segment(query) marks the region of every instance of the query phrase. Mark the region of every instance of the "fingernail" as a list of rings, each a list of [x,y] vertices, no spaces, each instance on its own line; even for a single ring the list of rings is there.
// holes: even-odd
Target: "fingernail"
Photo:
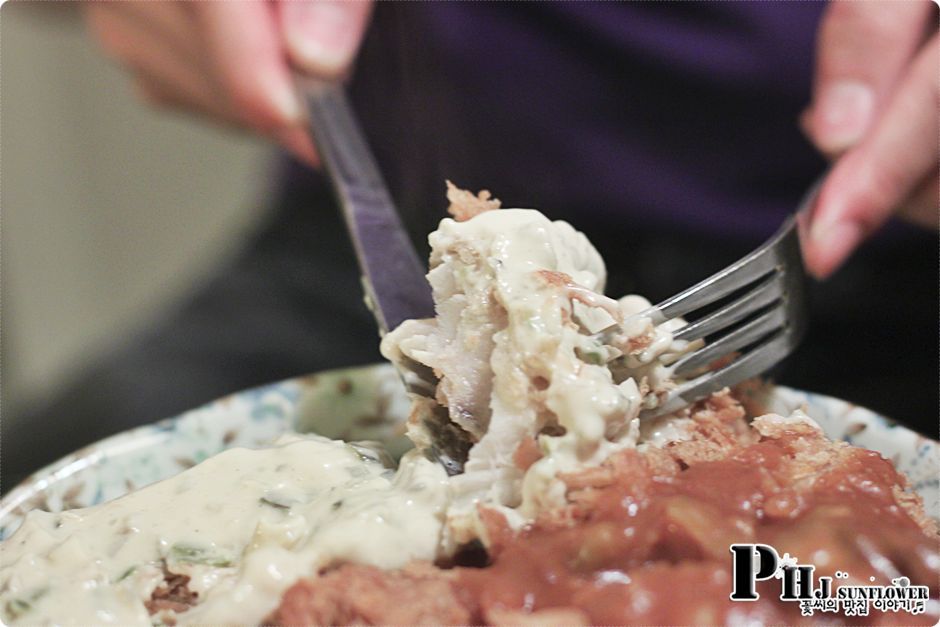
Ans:
[[[268,92],[270,96],[272,103],[277,109],[286,121],[293,124],[301,124],[305,119],[305,113],[303,103],[293,84],[286,82],[285,83],[277,82],[276,84],[272,84]]]
[[[842,152],[859,141],[866,131],[871,121],[874,107],[874,93],[868,85],[858,81],[843,81],[832,84],[824,89],[815,108],[814,123],[816,140],[825,152]]]
[[[852,222],[834,222],[828,224],[824,223],[814,224],[810,231],[810,235],[815,252],[813,256],[813,273],[820,278],[824,278],[830,274],[851,254],[864,238],[864,232],[859,224]]]
[[[323,0],[311,1],[292,0],[281,4],[284,15],[286,34],[291,53],[304,70],[334,74],[342,72],[352,59],[358,35],[357,10],[350,2]]]

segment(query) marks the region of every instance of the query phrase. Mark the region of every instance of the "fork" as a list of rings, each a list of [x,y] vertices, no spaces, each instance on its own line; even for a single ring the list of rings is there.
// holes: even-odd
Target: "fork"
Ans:
[[[714,392],[761,373],[787,356],[800,342],[806,327],[805,278],[797,228],[814,202],[819,186],[818,181],[802,201],[799,210],[762,246],[734,264],[686,290],[635,315],[649,318],[654,325],[679,317],[686,317],[717,303],[718,308],[675,331],[674,339],[689,341],[706,338],[705,346],[679,359],[672,367],[676,376],[688,376],[745,348],[732,362],[692,378],[671,390],[657,406],[641,411],[641,419],[673,412]],[[374,314],[382,335],[406,319],[431,317],[435,314],[424,269],[407,235],[341,84],[297,77],[306,99],[314,140],[340,204],[363,275],[367,303]],[[433,396],[434,378],[429,368],[415,362],[399,371],[409,391],[426,396]],[[600,333],[616,332],[619,324]]]
[[[712,305],[718,308],[700,316],[673,333],[674,340],[693,341],[706,338],[704,346],[682,357],[671,366],[674,376],[691,378],[674,388],[654,407],[641,410],[640,419],[646,419],[674,412],[717,391],[758,375],[778,363],[794,350],[805,334],[807,321],[806,280],[800,245],[800,235],[824,178],[820,178],[804,196],[796,213],[788,217],[778,231],[761,246],[743,258],[690,288],[628,318],[646,317],[655,325],[677,318],[693,316]],[[724,363],[709,370],[709,364]],[[729,364],[722,362],[733,357]]]

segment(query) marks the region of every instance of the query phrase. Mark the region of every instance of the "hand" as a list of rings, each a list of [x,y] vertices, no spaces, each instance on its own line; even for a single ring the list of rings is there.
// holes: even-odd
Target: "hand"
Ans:
[[[317,165],[318,159],[306,129],[305,111],[292,83],[291,68],[324,78],[338,78],[348,71],[366,28],[372,4],[365,0],[342,1],[218,1],[192,2],[167,0],[143,2],[91,2],[84,5],[89,26],[107,53],[127,67],[134,76],[138,93],[146,100],[157,105],[198,112],[216,120],[246,128],[272,138],[308,164]]]
[[[937,32],[937,10],[933,2],[924,0],[911,2],[832,1],[827,8],[820,27],[812,107],[804,115],[801,122],[808,136],[823,153],[836,161],[821,190],[803,250],[808,269],[820,279],[831,274],[863,240],[896,213],[921,224],[938,227],[938,104],[940,100],[940,43]]]

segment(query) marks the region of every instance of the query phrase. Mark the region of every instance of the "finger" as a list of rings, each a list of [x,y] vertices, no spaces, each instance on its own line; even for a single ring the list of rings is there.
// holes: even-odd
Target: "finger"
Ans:
[[[243,126],[241,121],[232,117],[223,105],[212,87],[200,73],[180,71],[178,67],[171,67],[172,75],[167,75],[162,72],[163,67],[156,65],[152,67],[141,67],[135,70],[134,89],[138,97],[145,102],[154,106],[184,110],[205,115],[214,120],[234,126]]]
[[[89,8],[89,22],[107,51],[134,73],[136,80],[135,90],[144,101],[163,106],[174,106],[206,111],[212,108],[212,101],[215,97],[205,79],[203,68],[194,66],[187,53],[179,48],[168,44],[164,35],[153,28],[146,27],[142,20],[136,19],[129,11],[117,10],[111,7],[124,3],[93,3],[99,8]],[[221,110],[221,106],[216,103],[215,108]]]
[[[247,125],[265,134],[272,134],[289,126],[301,126],[304,122],[304,113],[289,73],[286,56],[280,39],[272,3],[250,1],[246,2],[200,2],[196,10],[198,17],[205,29],[207,49],[213,77],[217,79],[232,115],[241,119]]]
[[[108,11],[123,19],[125,25],[132,26],[137,32],[147,32],[164,46],[169,47],[192,62],[197,62],[200,57],[200,39],[196,31],[189,2],[181,2],[173,0],[153,0],[146,2],[140,2],[119,0],[108,2],[98,2],[90,4],[104,5]]]
[[[89,26],[98,41],[107,54],[126,67],[135,67],[142,52],[152,48],[167,48],[180,58],[195,62],[200,58],[197,48],[198,37],[192,22],[188,20],[181,9],[175,7],[178,3],[167,4],[162,2],[144,3],[118,2],[95,2],[87,4],[86,15]],[[142,9],[130,9],[130,5],[148,7],[149,16],[161,16],[149,21],[148,15],[139,14]]]
[[[204,115],[209,120],[227,127],[245,129],[242,121],[219,107],[216,98],[194,98],[182,92],[175,86],[168,86],[160,82],[160,77],[139,75],[135,82],[135,89],[142,99],[154,105],[175,108],[180,108]],[[272,138],[301,162],[315,168],[321,165],[313,143],[308,131],[301,127],[288,127],[284,130],[273,132]]]
[[[213,92],[205,77],[205,68],[195,64],[183,50],[167,44],[167,40],[155,30],[144,26],[125,12],[115,11],[102,11],[95,16],[95,28],[106,34],[102,40],[119,60],[134,73],[137,79],[137,93],[152,104],[190,108],[205,111],[215,108],[221,113],[223,109],[220,99]]]
[[[937,144],[938,130],[937,107],[940,102],[939,66],[940,41],[935,34],[928,44],[921,50],[871,134],[855,148],[846,153],[835,165],[822,189],[810,227],[810,235],[805,251],[808,268],[819,277],[827,276],[873,231],[883,224],[926,176],[936,173],[938,164]]]
[[[138,30],[129,24],[127,16],[123,15],[109,2],[92,2],[84,5],[86,21],[97,42],[107,55],[123,64],[133,49],[133,31]]]
[[[275,135],[275,140],[295,157],[302,162],[312,167],[316,168],[320,166],[320,161],[315,149],[311,136],[306,128],[291,127]]]
[[[812,106],[804,122],[810,138],[824,154],[838,155],[860,140],[886,105],[895,86],[926,36],[925,29],[929,14],[936,9],[931,1],[924,0],[901,2],[854,1],[850,2],[837,1],[829,3],[821,23],[817,49],[817,63]]]
[[[348,69],[359,47],[371,14],[372,2],[367,0],[290,0],[278,3],[279,20],[289,58],[298,69],[309,74],[331,78],[342,76]]]
[[[937,229],[940,225],[940,213],[938,209],[940,205],[940,178],[936,173],[926,180],[919,186],[908,200],[903,203],[899,216],[912,223],[927,228]]]

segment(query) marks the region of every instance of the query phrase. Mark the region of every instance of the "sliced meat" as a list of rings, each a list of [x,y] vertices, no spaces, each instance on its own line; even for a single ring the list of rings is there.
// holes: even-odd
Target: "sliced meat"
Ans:
[[[453,586],[451,574],[428,564],[415,564],[401,570],[384,571],[374,567],[348,564],[328,572],[315,579],[302,581],[296,584],[285,593],[280,607],[265,621],[268,625],[376,625],[469,624],[475,621]]]
[[[476,195],[469,191],[461,189],[448,180],[446,181],[447,189],[447,198],[450,204],[447,209],[448,213],[458,221],[466,221],[483,212],[500,209],[501,204],[499,200],[491,197],[491,193],[487,190],[482,190]]]
[[[188,588],[190,576],[173,573],[164,570],[164,583],[158,586],[153,592],[150,599],[144,603],[150,615],[168,611],[176,613],[181,613],[187,611],[197,602],[198,594]]]

